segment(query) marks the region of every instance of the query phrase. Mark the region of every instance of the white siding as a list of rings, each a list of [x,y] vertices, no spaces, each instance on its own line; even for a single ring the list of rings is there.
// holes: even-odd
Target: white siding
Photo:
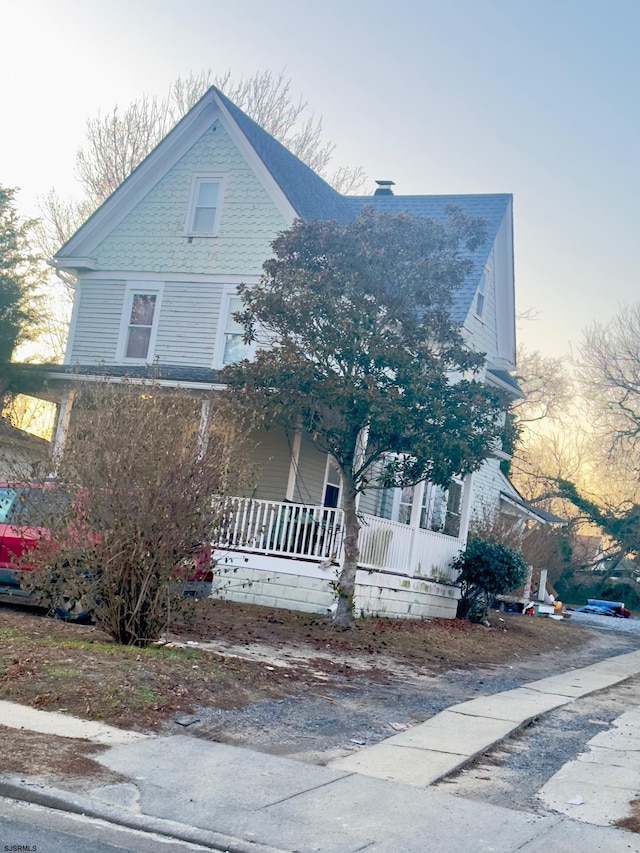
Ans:
[[[472,519],[487,520],[499,511],[500,493],[502,482],[499,476],[499,470],[500,460],[491,457],[485,461],[480,469],[473,476],[473,490],[471,499],[472,511]]]
[[[486,353],[489,362],[493,362],[497,355],[498,350],[496,304],[495,251],[494,245],[487,262],[487,275],[485,280],[484,307],[482,318],[475,315],[476,297],[472,300],[472,307],[464,324],[464,328],[471,333],[469,343],[472,349],[478,352]]]

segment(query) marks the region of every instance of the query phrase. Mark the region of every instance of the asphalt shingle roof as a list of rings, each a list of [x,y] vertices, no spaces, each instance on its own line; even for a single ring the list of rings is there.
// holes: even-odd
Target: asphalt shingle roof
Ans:
[[[300,218],[307,220],[331,220],[346,221],[350,216],[350,211],[345,198],[336,191],[324,180],[236,106],[221,92],[213,87],[222,102],[282,190]]]
[[[479,195],[423,195],[417,196],[383,195],[363,197],[345,197],[355,216],[364,205],[371,205],[374,209],[397,213],[408,212],[414,215],[444,221],[447,217],[446,211],[449,206],[459,207],[465,215],[481,218],[485,221],[487,239],[475,250],[460,253],[471,260],[473,265],[461,288],[453,294],[452,320],[462,325],[468,313],[490,252],[499,229],[503,221],[512,197],[510,194],[483,194]]]

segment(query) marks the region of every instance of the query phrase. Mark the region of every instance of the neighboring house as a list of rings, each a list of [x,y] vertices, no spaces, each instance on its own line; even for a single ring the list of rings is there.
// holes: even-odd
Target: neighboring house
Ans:
[[[462,329],[469,346],[487,354],[484,381],[518,396],[520,392],[510,373],[515,368],[515,342],[512,201],[511,195],[396,196],[389,182],[381,182],[374,196],[342,197],[213,87],[55,256],[54,265],[77,276],[77,287],[65,364],[48,370],[48,387],[60,401],[56,445],[62,441],[72,408],[74,386],[97,376],[146,377],[151,372],[162,385],[181,386],[202,395],[205,417],[211,392],[220,389],[218,369],[252,353],[232,315],[238,308],[237,284],[257,282],[274,237],[298,218],[349,220],[366,204],[385,211],[408,211],[420,216],[443,218],[448,204],[485,219],[489,239],[470,255],[472,270],[454,300],[453,319]],[[226,574],[226,594],[244,600],[319,611],[332,605],[331,583],[341,552],[340,476],[331,459],[319,452],[308,436],[271,431],[263,435],[256,455],[262,475],[249,495],[231,500],[228,525],[220,534],[221,579]],[[411,489],[375,491],[362,495],[361,565],[356,596],[357,610],[403,615],[454,616],[458,594],[448,562],[465,544],[471,512],[498,512],[503,485],[499,477],[500,450],[480,471],[445,490],[427,483]]]
[[[0,418],[0,482],[11,482],[33,478],[49,457],[51,443],[41,438],[17,428]]]

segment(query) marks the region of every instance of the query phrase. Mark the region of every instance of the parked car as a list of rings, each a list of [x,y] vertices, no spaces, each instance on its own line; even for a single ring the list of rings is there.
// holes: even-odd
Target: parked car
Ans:
[[[72,493],[52,480],[40,483],[18,484],[0,483],[0,601],[15,603],[30,603],[33,594],[25,583],[26,575],[36,569],[29,558],[29,552],[44,543],[51,548],[52,558],[55,554],[55,533],[56,519],[62,517],[76,501],[81,506],[81,492]],[[176,567],[176,573],[181,579],[183,595],[193,597],[208,597],[211,593],[213,577],[210,544],[194,544],[193,558],[189,560],[188,573],[185,579],[184,565]],[[90,618],[90,611],[62,594],[54,605],[55,614],[66,620],[84,621]],[[81,554],[83,545],[90,548],[100,534],[94,527],[79,525],[78,549]],[[86,571],[92,571],[88,565]]]

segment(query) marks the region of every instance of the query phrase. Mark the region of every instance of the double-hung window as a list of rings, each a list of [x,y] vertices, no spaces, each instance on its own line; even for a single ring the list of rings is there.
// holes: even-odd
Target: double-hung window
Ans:
[[[220,361],[222,366],[232,364],[244,359],[248,359],[252,357],[256,349],[255,342],[245,343],[244,338],[245,331],[243,326],[234,318],[234,314],[243,311],[242,298],[234,295],[223,301],[224,316],[222,330],[223,338]]]
[[[186,227],[186,234],[201,236],[212,236],[216,234],[219,228],[220,212],[222,197],[222,176],[217,174],[200,174],[193,177]]]
[[[123,319],[120,338],[120,357],[125,360],[138,361],[148,361],[152,360],[160,307],[160,288],[149,288],[141,287],[140,289],[134,288],[129,288],[125,299]]]

